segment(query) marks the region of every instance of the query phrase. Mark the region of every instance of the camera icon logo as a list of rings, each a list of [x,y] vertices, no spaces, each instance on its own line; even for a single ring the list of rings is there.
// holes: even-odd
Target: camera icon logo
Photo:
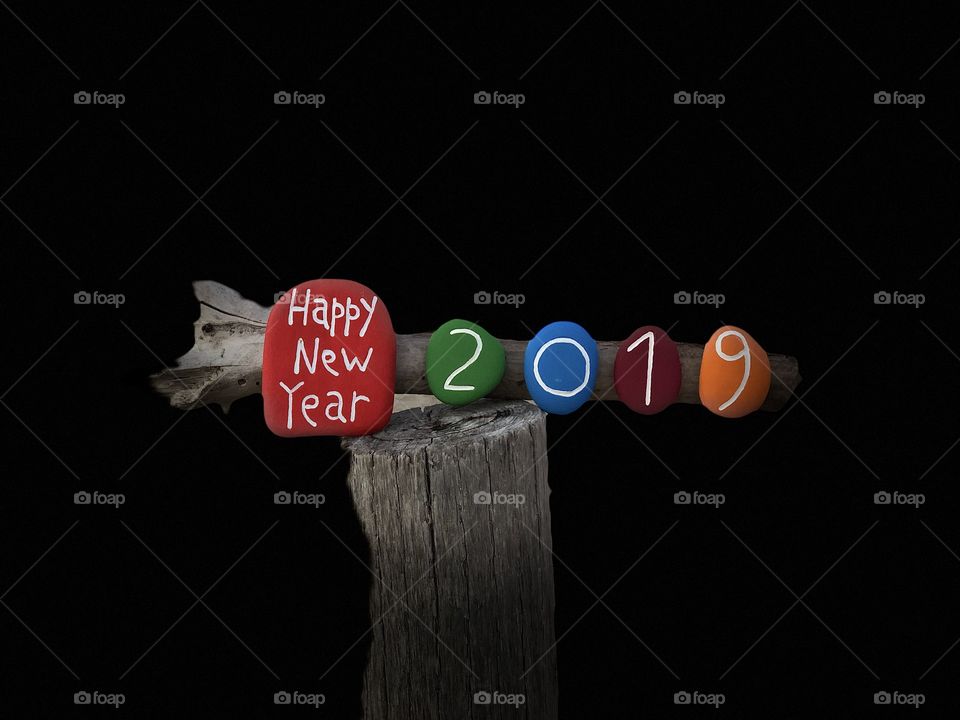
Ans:
[[[681,505],[686,505],[691,504],[692,497],[690,493],[686,491],[680,491],[674,494],[674,504]]]
[[[873,98],[874,104],[879,105],[889,105],[892,101],[892,97],[890,93],[886,91],[880,91],[875,93]]]
[[[292,103],[292,97],[290,93],[286,91],[279,91],[274,94],[274,104],[279,105],[287,105]]]
[[[474,105],[489,105],[492,101],[492,97],[490,93],[486,91],[479,91],[474,94]]]
[[[92,497],[90,493],[86,491],[79,491],[73,495],[74,504],[81,505],[86,505],[91,504]]]
[[[286,491],[280,491],[274,494],[274,504],[279,505],[287,505],[291,504],[292,498],[291,494]]]
[[[73,94],[73,100],[74,104],[79,105],[84,105],[91,104],[92,100],[92,97],[90,93],[86,91],[79,91]]]
[[[879,291],[874,294],[874,304],[881,305],[886,305],[891,304],[892,300],[892,296],[889,292],[885,291]]]
[[[491,494],[487,491],[479,491],[473,495],[473,500],[475,504],[482,505],[491,505]]]
[[[892,497],[890,493],[886,491],[881,491],[874,494],[873,498],[874,500],[874,504],[881,505],[889,505],[892,501]]]
[[[80,291],[74,294],[74,304],[81,305],[87,305],[92,303],[92,297],[90,293],[86,291]]]
[[[674,104],[679,105],[684,105],[691,104],[692,97],[690,93],[686,91],[679,91],[674,94],[673,99]]]
[[[288,292],[284,291],[281,291],[274,294],[274,304],[285,303],[289,302]]]
[[[479,705],[487,705],[491,704],[492,700],[492,694],[486,691],[479,691],[474,694],[473,699],[474,704]]]
[[[91,694],[86,691],[79,691],[73,695],[73,701],[75,705],[87,705],[91,704],[92,698]]]
[[[874,694],[873,699],[874,704],[879,705],[887,705],[891,704],[892,698],[890,693],[886,691],[880,691]]]
[[[679,705],[686,705],[691,704],[692,698],[691,694],[686,691],[681,691],[674,694],[673,698],[674,704]]]
[[[491,303],[492,297],[490,293],[486,291],[480,291],[474,294],[474,303],[480,305],[486,305]]]
[[[692,297],[690,293],[686,291],[680,291],[674,294],[674,303],[680,305],[689,305],[692,301]]]
[[[287,705],[292,703],[292,697],[290,693],[286,691],[280,691],[275,693],[273,697],[273,701],[275,705]]]

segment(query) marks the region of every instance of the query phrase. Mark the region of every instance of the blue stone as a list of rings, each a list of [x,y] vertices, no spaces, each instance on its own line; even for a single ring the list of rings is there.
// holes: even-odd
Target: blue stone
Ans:
[[[528,343],[524,355],[524,373],[526,386],[531,397],[540,408],[546,412],[556,414],[567,414],[576,410],[592,395],[596,382],[598,366],[598,352],[596,343],[585,329],[573,322],[561,321],[552,323],[542,328]]]

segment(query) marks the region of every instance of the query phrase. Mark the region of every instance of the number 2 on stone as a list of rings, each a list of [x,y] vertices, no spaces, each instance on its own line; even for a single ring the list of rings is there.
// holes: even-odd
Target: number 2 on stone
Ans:
[[[431,335],[426,352],[426,377],[431,391],[440,401],[457,406],[465,405],[486,396],[500,383],[505,367],[505,351],[499,341],[479,325],[458,319],[446,322]],[[471,352],[471,342],[475,344],[472,353],[464,363],[460,364],[462,358]]]
[[[473,355],[463,364],[450,373],[446,379],[443,386],[444,390],[457,391],[471,391],[475,390],[475,385],[456,385],[452,384],[453,379],[476,361],[482,352],[483,344],[482,340],[478,333],[468,328],[456,328],[449,331],[449,335],[462,334],[467,334],[474,338],[476,345]]]

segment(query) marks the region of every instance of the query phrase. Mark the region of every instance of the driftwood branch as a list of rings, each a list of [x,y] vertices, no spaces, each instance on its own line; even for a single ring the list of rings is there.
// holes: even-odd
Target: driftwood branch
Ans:
[[[194,282],[195,294],[201,305],[201,315],[195,322],[195,345],[170,368],[166,368],[151,376],[152,387],[175,407],[186,410],[201,404],[219,404],[226,410],[237,399],[260,392],[263,340],[269,308],[243,298],[235,291],[213,281]],[[430,333],[397,335],[396,392],[400,395],[431,396],[425,377],[425,359]],[[771,387],[762,410],[775,411],[783,407],[801,380],[796,357],[770,353],[769,357],[772,374]],[[523,357],[526,341],[500,339],[506,351],[506,369],[503,379],[489,397],[505,399],[530,399],[524,382]],[[678,402],[699,404],[698,382],[703,345],[690,343],[677,343],[682,365],[682,384]],[[602,400],[618,400],[613,384],[613,364],[620,341],[598,341],[599,361],[595,398]],[[423,401],[414,404],[429,404],[430,400],[425,396]]]

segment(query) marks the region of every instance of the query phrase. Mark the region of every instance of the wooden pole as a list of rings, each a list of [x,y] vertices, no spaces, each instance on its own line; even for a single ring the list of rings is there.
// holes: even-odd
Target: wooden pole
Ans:
[[[260,392],[263,338],[269,309],[242,297],[232,289],[211,281],[194,282],[195,293],[201,304],[201,316],[195,323],[195,346],[178,360],[177,367],[164,369],[150,377],[154,389],[168,398],[173,406],[186,410],[201,404],[221,404],[226,410],[235,399]],[[397,335],[396,393],[430,395],[425,374],[426,349],[430,333]],[[796,358],[778,354],[768,353],[772,375],[770,389],[762,410],[773,411],[781,409],[792,395],[801,379]],[[523,373],[523,357],[526,341],[501,340],[506,352],[506,369],[503,379],[489,397],[508,399],[529,399]],[[699,374],[703,345],[677,342],[682,368],[682,383],[678,402],[699,404]],[[620,341],[599,341],[598,346],[599,359],[594,399],[618,400],[613,384],[613,365]],[[624,337],[632,331],[633,327],[624,329]]]
[[[461,408],[437,405],[397,413],[387,428],[376,434],[342,441],[352,455],[348,483],[371,552],[374,580],[368,604],[374,632],[363,686],[364,719],[379,720],[418,718],[442,720],[476,717],[554,720],[557,714],[554,601],[545,415],[529,402],[481,400]]]

